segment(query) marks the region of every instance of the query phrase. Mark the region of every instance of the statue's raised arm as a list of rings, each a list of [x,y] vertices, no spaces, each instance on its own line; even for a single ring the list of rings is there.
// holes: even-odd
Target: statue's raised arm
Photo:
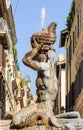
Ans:
[[[42,50],[45,54],[49,49],[52,49],[52,43],[53,45],[56,39],[56,32],[55,34],[56,22],[55,24],[54,22],[50,24],[46,29],[41,31],[37,33],[34,33],[31,38],[31,40],[32,50],[26,54],[25,55],[22,60],[25,65],[31,67],[33,69],[38,71],[42,69],[42,68],[38,66],[34,63],[37,63],[34,61],[38,61],[38,57]]]

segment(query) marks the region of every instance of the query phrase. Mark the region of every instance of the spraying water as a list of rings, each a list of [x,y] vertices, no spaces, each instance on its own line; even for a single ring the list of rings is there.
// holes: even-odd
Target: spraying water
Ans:
[[[45,7],[43,7],[41,11],[41,20],[42,30],[44,27],[45,18],[46,10],[45,12]]]

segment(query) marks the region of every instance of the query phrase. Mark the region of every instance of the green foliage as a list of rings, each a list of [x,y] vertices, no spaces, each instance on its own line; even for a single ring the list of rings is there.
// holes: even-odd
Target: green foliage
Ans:
[[[13,46],[13,50],[14,58],[16,64],[17,70],[20,70],[17,57],[17,50],[15,46]]]
[[[13,46],[13,50],[14,58],[15,62],[17,62],[17,50],[15,46]]]
[[[17,61],[16,66],[18,71],[19,69],[20,71],[18,60]]]
[[[18,86],[16,89],[16,97],[18,94]]]
[[[75,12],[75,0],[73,0],[72,3],[70,10],[70,11],[67,17],[66,24],[68,31],[70,31],[72,25],[73,19]]]
[[[22,79],[20,83],[21,88],[23,88],[25,85],[26,84],[24,79]]]

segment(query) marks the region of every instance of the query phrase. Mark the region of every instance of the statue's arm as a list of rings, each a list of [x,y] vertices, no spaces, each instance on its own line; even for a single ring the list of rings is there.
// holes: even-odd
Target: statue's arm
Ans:
[[[32,59],[37,55],[37,54],[40,48],[40,44],[39,46],[38,44],[35,40],[34,38],[34,42],[35,46],[32,50],[32,51],[29,52],[25,54],[25,55],[22,60],[22,61],[25,65],[30,67],[35,70],[37,70],[38,71],[43,69],[39,66],[40,65],[35,63],[38,62]]]
[[[25,54],[25,55],[22,60],[22,61],[25,65],[30,67],[35,70],[41,70],[41,67],[39,66],[34,62],[37,62],[33,60],[34,56],[36,55],[38,51],[37,48],[34,48],[33,50]]]

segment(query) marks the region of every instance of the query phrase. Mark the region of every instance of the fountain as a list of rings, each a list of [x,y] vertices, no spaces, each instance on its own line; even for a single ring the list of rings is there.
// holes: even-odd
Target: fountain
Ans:
[[[83,121],[80,117],[79,113],[77,112],[71,112],[58,115],[54,115],[53,110],[54,106],[54,102],[56,98],[57,92],[57,87],[56,68],[56,59],[55,54],[56,52],[54,48],[53,47],[54,42],[55,44],[56,38],[56,28],[57,24],[54,22],[53,22],[47,26],[48,27],[39,32],[33,34],[31,38],[31,42],[32,50],[28,52],[25,55],[22,60],[25,65],[37,71],[36,88],[37,86],[37,100],[35,104],[32,104],[27,107],[24,108],[15,114],[11,122],[10,129],[15,130],[19,129],[20,130],[69,130],[67,129],[72,130],[77,129],[77,125],[79,122],[79,128],[83,128]]]

